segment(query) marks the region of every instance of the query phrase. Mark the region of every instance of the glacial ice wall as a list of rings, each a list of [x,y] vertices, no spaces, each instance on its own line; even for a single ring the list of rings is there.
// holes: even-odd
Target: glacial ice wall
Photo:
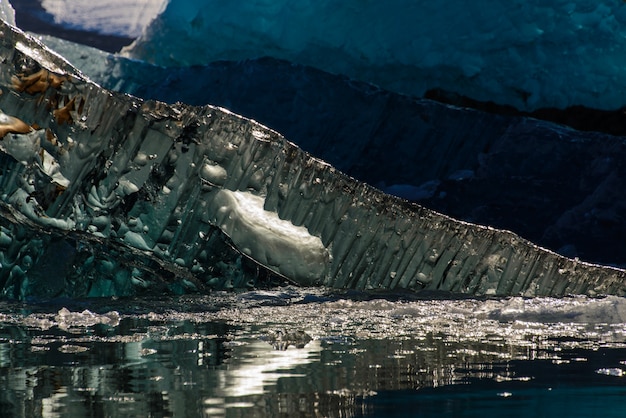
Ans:
[[[83,78],[73,67],[12,27],[2,23],[0,42],[0,125],[2,160],[0,175],[2,223],[0,238],[1,278],[4,297],[25,298],[31,296],[130,294],[154,287],[201,291],[215,286],[229,266],[236,268],[243,255],[286,279],[302,284],[347,288],[426,289],[468,293],[505,295],[626,294],[626,272],[565,258],[534,245],[509,232],[461,222],[381,192],[346,175],[306,153],[273,130],[214,106],[167,105],[105,90]],[[64,272],[52,286],[47,278],[52,266]]]
[[[480,100],[490,100],[528,110],[543,107],[563,107],[578,105],[604,109],[618,108],[624,105],[623,92],[626,86],[626,77],[622,69],[626,66],[626,3],[614,0],[549,0],[512,1],[490,0],[480,2],[448,1],[443,5],[437,2],[394,0],[384,2],[342,1],[291,2],[286,0],[231,2],[213,1],[172,0],[135,43],[124,52],[129,56],[165,66],[203,65],[218,60],[238,60],[269,56],[307,65],[378,85],[392,91],[420,96],[428,89],[440,88]]]

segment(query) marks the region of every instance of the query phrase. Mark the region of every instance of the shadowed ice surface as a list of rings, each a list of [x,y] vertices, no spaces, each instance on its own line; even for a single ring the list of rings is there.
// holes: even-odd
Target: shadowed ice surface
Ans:
[[[420,96],[429,88],[443,88],[481,100],[493,100],[527,110],[546,106],[563,107],[575,104],[607,109],[617,108],[625,104],[621,92],[626,84],[622,69],[625,57],[623,41],[626,4],[612,0],[540,1],[533,0],[521,1],[488,0],[477,3],[450,1],[443,8],[439,3],[407,0],[394,0],[383,3],[352,0],[339,3],[324,0],[294,4],[288,0],[250,1],[234,5],[216,1],[207,1],[201,5],[193,0],[175,0],[168,3],[163,11],[125,52],[128,56],[166,66],[200,65],[219,60],[237,60],[270,56],[312,66],[363,81],[371,82],[392,91]]]

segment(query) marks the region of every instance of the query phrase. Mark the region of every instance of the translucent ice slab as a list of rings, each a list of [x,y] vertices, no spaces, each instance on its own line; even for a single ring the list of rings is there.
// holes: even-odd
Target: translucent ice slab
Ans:
[[[551,253],[509,232],[461,222],[394,197],[359,182],[306,153],[274,131],[216,106],[167,105],[105,90],[88,81],[65,61],[9,25],[2,24],[0,47],[0,117],[1,149],[0,194],[3,225],[0,236],[2,288],[6,297],[132,294],[150,290],[205,291],[214,287],[246,285],[245,276],[239,273],[243,257],[297,284],[349,288],[400,288],[418,291],[424,289],[480,294],[510,295],[624,294],[625,271],[583,263]]]

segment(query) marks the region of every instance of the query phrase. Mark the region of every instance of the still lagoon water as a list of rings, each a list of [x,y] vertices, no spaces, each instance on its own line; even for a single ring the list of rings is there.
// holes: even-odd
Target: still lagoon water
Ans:
[[[283,287],[272,291],[216,292],[210,295],[135,299],[60,300],[32,303],[1,302],[0,309],[0,417],[265,417],[276,416],[327,417],[391,416],[484,417],[488,416],[533,417],[626,417],[626,299],[614,297],[600,298],[477,299],[391,293],[338,292],[322,289]]]

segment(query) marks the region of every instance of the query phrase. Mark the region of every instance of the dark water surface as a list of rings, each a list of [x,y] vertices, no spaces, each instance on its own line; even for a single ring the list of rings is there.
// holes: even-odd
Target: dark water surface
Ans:
[[[152,299],[86,300],[28,304],[5,303],[0,306],[0,417],[91,417],[314,416],[335,417],[358,416],[569,416],[626,417],[626,300],[619,298],[463,299],[419,298],[405,294],[335,293],[321,289],[300,289],[288,287],[275,290]]]

